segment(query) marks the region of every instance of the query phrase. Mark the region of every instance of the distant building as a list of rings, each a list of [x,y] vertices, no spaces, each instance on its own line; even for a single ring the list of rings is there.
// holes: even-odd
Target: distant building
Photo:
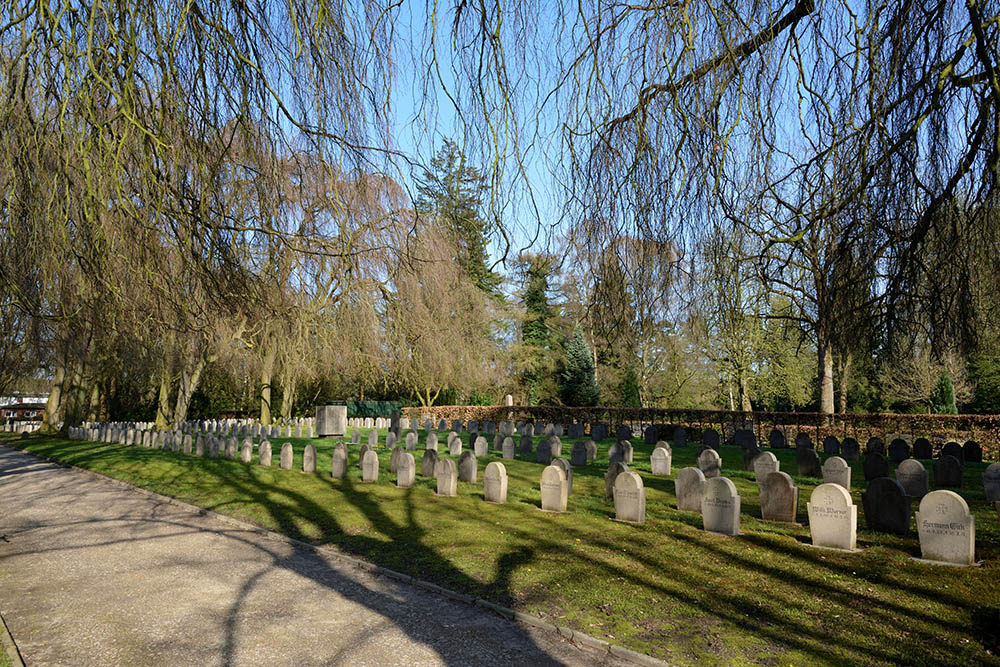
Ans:
[[[16,394],[5,396],[0,396],[0,419],[6,419],[29,420],[40,419],[50,394]]]

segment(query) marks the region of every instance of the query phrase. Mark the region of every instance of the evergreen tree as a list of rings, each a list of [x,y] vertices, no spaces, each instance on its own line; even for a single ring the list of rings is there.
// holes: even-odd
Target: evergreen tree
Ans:
[[[558,310],[549,303],[549,294],[555,259],[551,255],[525,253],[518,257],[515,267],[522,284],[521,297],[525,313],[524,321],[521,326],[521,340],[514,357],[518,373],[521,377],[527,404],[532,405],[557,402],[559,389],[556,360],[559,353],[558,345],[553,345],[553,331]]]
[[[434,215],[445,224],[452,236],[457,252],[456,260],[476,286],[489,294],[498,295],[502,277],[489,269],[486,240],[490,227],[481,214],[483,200],[488,188],[485,177],[478,168],[467,164],[464,154],[454,141],[446,139],[442,147],[431,161],[431,171],[425,171],[417,186],[419,196],[416,202],[416,210],[423,215]]]
[[[630,366],[627,371],[622,386],[622,407],[633,408],[641,408],[642,406],[637,373],[634,366]]]
[[[940,414],[957,414],[957,409],[955,400],[953,383],[949,374],[947,371],[942,371],[934,390],[932,397],[932,401],[934,412]]]
[[[568,341],[566,347],[566,358],[560,391],[562,403],[568,406],[595,406],[598,402],[600,392],[596,381],[594,362],[588,345],[579,326],[577,326],[572,336]]]

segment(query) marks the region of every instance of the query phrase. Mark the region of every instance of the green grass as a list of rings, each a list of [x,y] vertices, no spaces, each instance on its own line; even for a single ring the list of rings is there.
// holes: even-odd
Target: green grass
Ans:
[[[362,484],[357,464],[358,446],[351,446],[351,471],[345,480],[329,477],[333,441],[317,441],[317,475],[147,449],[35,436],[12,442],[17,446],[279,531],[310,543],[333,545],[345,552],[434,583],[510,606],[673,663],[790,664],[815,663],[994,663],[1000,626],[1000,531],[995,510],[984,501],[981,479],[985,464],[967,464],[965,496],[977,517],[977,558],[986,560],[981,568],[961,569],[920,564],[917,536],[899,537],[867,531],[859,506],[858,555],[811,548],[808,527],[762,521],[754,475],[743,470],[741,449],[722,448],[724,474],[734,481],[742,497],[742,535],[734,538],[703,532],[699,513],[676,511],[673,480],[680,468],[695,464],[695,446],[674,449],[673,475],[655,478],[649,471],[650,446],[634,440],[635,464],[647,487],[647,523],[640,526],[612,522],[613,505],[603,497],[609,440],[599,443],[598,461],[574,470],[574,487],[567,514],[541,513],[538,483],[543,465],[527,460],[504,461],[509,475],[508,505],[498,506],[482,502],[482,472],[494,455],[479,459],[479,484],[459,484],[457,498],[435,497],[433,480],[419,477],[413,489],[398,489],[388,471],[389,451],[379,450],[382,467],[379,483]],[[799,521],[805,522],[809,493],[821,481],[792,475],[800,489]],[[299,470],[304,439],[272,438],[276,466],[281,442],[293,442]],[[786,472],[795,472],[795,450],[774,450]],[[860,462],[853,462],[854,502],[861,506],[859,487],[864,485]]]

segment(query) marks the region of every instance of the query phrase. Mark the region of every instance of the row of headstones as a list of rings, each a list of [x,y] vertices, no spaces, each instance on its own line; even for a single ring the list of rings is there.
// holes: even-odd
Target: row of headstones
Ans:
[[[29,433],[37,431],[41,426],[41,421],[35,421],[7,420],[3,422],[2,429],[3,432],[12,433]]]
[[[177,430],[183,433],[195,434],[199,432],[222,436],[249,437],[285,437],[310,438],[314,437],[314,420],[310,418],[303,418],[284,423],[267,426],[246,420],[198,421],[185,422],[169,430]],[[117,442],[120,432],[153,430],[154,424],[148,422],[84,422],[79,428],[100,433],[103,442],[104,432],[111,431],[110,441]]]

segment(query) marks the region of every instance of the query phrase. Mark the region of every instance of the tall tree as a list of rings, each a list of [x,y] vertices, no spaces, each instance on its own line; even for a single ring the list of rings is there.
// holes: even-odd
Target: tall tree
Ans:
[[[600,398],[600,391],[595,378],[595,369],[592,354],[581,329],[578,325],[566,345],[566,357],[561,377],[560,393],[563,404],[569,406],[596,406]]]

